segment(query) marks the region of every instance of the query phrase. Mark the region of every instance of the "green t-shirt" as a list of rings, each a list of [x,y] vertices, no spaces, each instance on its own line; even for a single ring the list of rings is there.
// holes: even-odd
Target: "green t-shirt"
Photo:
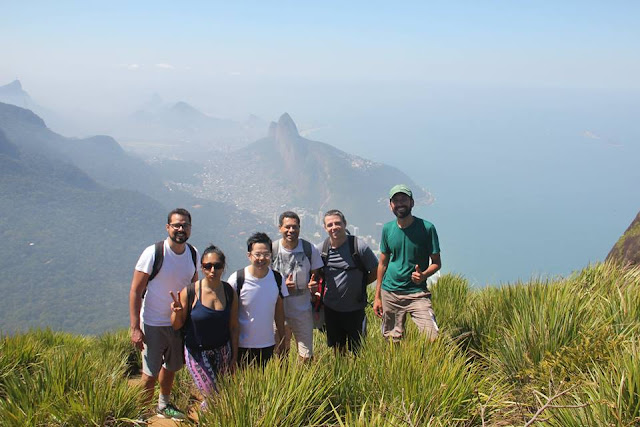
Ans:
[[[411,281],[411,275],[415,270],[416,263],[423,272],[428,268],[430,261],[430,255],[440,252],[438,236],[434,224],[414,216],[414,221],[407,229],[400,229],[395,220],[387,223],[383,227],[380,247],[380,251],[389,256],[389,263],[383,279],[382,289],[392,292],[414,293],[426,290],[426,282],[416,284]]]

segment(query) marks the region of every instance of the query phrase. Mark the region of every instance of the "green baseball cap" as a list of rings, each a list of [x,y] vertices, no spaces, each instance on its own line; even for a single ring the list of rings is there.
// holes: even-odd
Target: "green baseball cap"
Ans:
[[[391,199],[395,194],[400,193],[406,194],[408,196],[412,198],[413,198],[412,193],[412,192],[409,188],[409,187],[403,184],[398,184],[391,188],[389,192],[389,198]]]

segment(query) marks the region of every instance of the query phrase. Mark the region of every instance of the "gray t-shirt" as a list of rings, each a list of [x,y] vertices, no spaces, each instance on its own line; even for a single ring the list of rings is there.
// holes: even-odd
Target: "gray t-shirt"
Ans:
[[[363,298],[362,293],[363,272],[357,267],[351,256],[348,239],[338,248],[334,249],[329,246],[327,267],[324,267],[326,290],[324,298],[324,304],[335,311],[345,312],[354,311],[362,309],[366,306],[366,298]],[[365,266],[369,271],[373,271],[377,268],[378,260],[373,252],[364,241],[359,238],[357,244],[360,258]],[[322,252],[323,242],[315,246]]]

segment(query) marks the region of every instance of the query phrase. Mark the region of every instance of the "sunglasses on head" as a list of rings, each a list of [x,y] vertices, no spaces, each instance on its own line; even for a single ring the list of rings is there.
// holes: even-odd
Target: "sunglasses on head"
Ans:
[[[202,265],[203,269],[207,270],[211,270],[212,268],[215,270],[221,270],[224,268],[224,264],[220,262],[215,262],[217,263],[206,263]]]

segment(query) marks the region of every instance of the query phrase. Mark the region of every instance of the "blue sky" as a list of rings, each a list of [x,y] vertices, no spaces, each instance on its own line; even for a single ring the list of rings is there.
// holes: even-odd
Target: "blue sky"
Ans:
[[[355,154],[399,167],[436,196],[436,205],[420,213],[435,219],[441,233],[444,267],[482,283],[528,278],[530,274],[567,274],[603,257],[640,209],[640,169],[636,167],[640,152],[640,1],[629,1],[273,2],[161,2],[157,1],[65,2],[4,2],[0,16],[0,86],[17,78],[38,103],[90,125],[103,123],[105,114],[131,114],[155,92],[168,101],[186,101],[213,116],[244,119],[250,112],[270,121],[289,111],[300,129],[317,129],[311,137]]]
[[[305,82],[417,82],[514,87],[640,88],[640,26],[636,24],[640,11],[639,2],[538,1],[534,2],[491,1],[445,2],[128,2],[28,2],[5,2],[0,22],[1,82],[18,77],[28,86],[42,88],[48,85],[74,83],[89,90],[96,79],[108,87],[175,87],[188,91],[201,85],[223,86],[288,81]]]

